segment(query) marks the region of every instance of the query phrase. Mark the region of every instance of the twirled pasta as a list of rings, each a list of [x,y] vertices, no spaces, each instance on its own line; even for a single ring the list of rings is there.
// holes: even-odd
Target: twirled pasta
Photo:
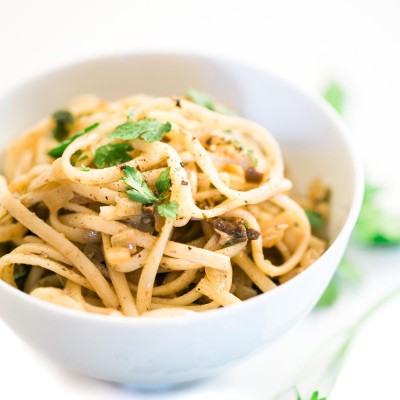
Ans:
[[[47,154],[58,144],[52,133],[56,125],[52,117],[43,120],[11,144],[4,157],[4,177],[0,177],[0,247],[3,254],[0,260],[0,279],[37,297],[70,308],[93,313],[123,315],[132,317],[151,315],[174,315],[184,312],[201,311],[229,305],[270,290],[305,269],[325,251],[325,241],[314,236],[303,208],[288,195],[292,184],[285,177],[281,151],[276,141],[268,131],[258,124],[236,116],[220,114],[180,97],[163,98],[137,95],[114,102],[103,101],[93,96],[84,96],[73,101],[68,108],[74,119],[67,136],[72,139],[59,158]],[[154,204],[139,203],[130,197],[123,179],[129,166],[141,176],[148,188],[158,195],[157,181],[162,173],[169,173],[168,201],[176,205],[176,218],[163,215]],[[109,134],[128,121],[154,121],[171,125],[159,140],[111,138]],[[95,160],[98,149],[111,143],[124,144],[126,161],[100,167]],[[327,219],[326,193],[303,200],[311,211],[317,202],[319,209],[324,209],[323,217]],[[90,131],[74,136],[89,126],[94,127]]]

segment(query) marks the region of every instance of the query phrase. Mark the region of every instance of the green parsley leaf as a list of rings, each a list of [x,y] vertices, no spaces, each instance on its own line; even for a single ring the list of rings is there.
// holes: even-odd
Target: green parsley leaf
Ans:
[[[337,83],[336,82],[332,82],[325,90],[323,96],[339,114],[342,115],[344,110],[345,93],[341,86]]]
[[[160,174],[156,182],[156,187],[159,195],[162,196],[168,189],[171,182],[171,181],[170,177],[169,179],[170,167],[168,167]]]
[[[56,124],[52,132],[54,138],[60,142],[62,141],[67,137],[69,132],[68,129],[74,122],[74,117],[69,111],[65,110],[61,110],[54,112],[52,116],[55,121]]]
[[[218,112],[218,113],[226,115],[235,115],[235,113],[227,107],[223,105],[219,104],[215,104],[211,96],[205,92],[193,89],[189,89],[184,94],[187,99],[212,111]]]
[[[127,191],[129,199],[144,204],[156,204],[156,208],[160,216],[167,218],[172,218],[176,219],[179,207],[178,204],[172,201],[161,203],[166,197],[157,197],[150,189],[147,184],[143,179],[143,176],[141,172],[130,166],[126,166],[122,179],[128,188]],[[169,173],[170,169],[168,168],[162,172],[157,180],[156,186],[160,196],[167,191],[170,183]]]
[[[320,214],[317,213],[311,210],[305,210],[305,212],[307,216],[312,227],[312,228],[316,229],[320,229],[323,227],[324,223],[324,221]]]
[[[61,157],[66,149],[70,144],[81,136],[96,128],[99,124],[98,122],[95,123],[87,127],[70,138],[65,140],[64,141],[60,143],[60,145],[52,149],[47,154],[54,158],[58,158]]]
[[[176,219],[178,212],[179,207],[177,203],[172,201],[170,201],[166,203],[157,204],[156,209],[157,207],[157,212],[163,217]]]
[[[143,179],[143,175],[132,166],[127,166],[124,170],[124,175],[122,179],[126,185],[132,188],[127,190],[128,196],[130,200],[138,202],[144,204],[151,204],[156,203],[158,199],[155,195],[150,189],[147,184]]]
[[[208,94],[204,92],[193,89],[189,89],[184,94],[187,99],[212,111],[216,111],[216,107],[211,96]]]
[[[133,150],[132,146],[126,143],[109,143],[100,147],[95,150],[94,161],[95,165],[99,168],[104,168],[110,166],[115,166],[131,160],[133,158],[127,153]]]
[[[90,170],[90,168],[86,166],[82,166],[81,169],[81,171],[85,172],[89,172]]]
[[[145,118],[139,121],[129,121],[123,124],[116,127],[115,131],[110,134],[109,137],[117,139],[126,140],[131,140],[135,139],[140,138],[149,143],[159,141],[163,138],[164,134],[170,132],[172,127],[170,122],[162,123],[156,120]]]

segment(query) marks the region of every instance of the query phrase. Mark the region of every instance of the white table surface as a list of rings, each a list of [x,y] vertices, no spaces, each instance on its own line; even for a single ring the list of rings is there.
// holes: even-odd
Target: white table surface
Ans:
[[[340,81],[346,89],[348,100],[346,118],[358,143],[368,176],[373,180],[386,184],[388,191],[385,201],[388,206],[400,213],[398,184],[400,131],[398,95],[400,91],[400,60],[398,56],[400,29],[398,22],[400,6],[396,0],[366,1],[347,0],[325,1],[315,0],[247,1],[122,0],[14,1],[0,0],[0,95],[17,83],[47,69],[85,57],[136,50],[174,50],[223,55],[275,71],[309,89],[317,92],[332,79]],[[147,391],[93,380],[65,370],[42,357],[21,341],[0,322],[0,399],[48,398],[67,399],[116,399],[272,399],[273,395],[291,384],[314,350],[331,335],[350,323],[378,298],[400,281],[400,250],[376,250],[362,251],[351,248],[350,257],[360,268],[364,275],[363,284],[343,298],[333,310],[314,313],[272,346],[216,378],[172,390]],[[367,324],[357,340],[330,399],[335,400],[396,398],[400,353],[398,339],[400,331],[398,301],[388,305]]]

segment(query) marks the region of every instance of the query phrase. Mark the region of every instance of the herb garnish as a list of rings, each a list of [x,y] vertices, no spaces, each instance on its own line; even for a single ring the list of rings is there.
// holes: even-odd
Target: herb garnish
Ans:
[[[159,214],[163,217],[176,219],[176,218],[178,214],[178,207],[179,207],[177,203],[170,201],[170,202],[158,204],[157,206],[157,210]]]
[[[158,200],[154,193],[150,189],[145,181],[144,181],[142,173],[137,170],[131,166],[127,166],[124,170],[124,175],[122,179],[125,184],[131,188],[127,190],[128,196],[130,200],[138,202],[144,204],[150,204],[154,203]]]
[[[170,122],[163,123],[153,119],[144,118],[139,121],[129,121],[121,125],[117,126],[114,132],[110,133],[109,137],[116,139],[127,140],[131,140],[139,138],[149,143],[159,141],[163,138],[164,134],[171,131],[172,127]]]
[[[322,228],[324,224],[324,221],[321,215],[311,210],[307,209],[306,208],[305,212],[309,220],[310,224],[312,228],[317,230]]]
[[[156,187],[158,192],[160,196],[163,196],[168,189],[171,182],[171,181],[170,177],[169,179],[170,167],[168,167],[160,174],[156,182]]]
[[[126,143],[109,143],[100,147],[95,150],[94,161],[95,165],[99,168],[104,168],[110,166],[115,166],[131,160],[133,158],[127,153],[133,150],[132,146]]]
[[[81,136],[96,128],[99,124],[98,122],[95,123],[85,128],[84,129],[73,136],[71,138],[67,139],[60,143],[60,145],[52,149],[47,154],[54,158],[58,158],[61,157],[66,149],[70,144]]]
[[[65,110],[60,110],[55,112],[54,112],[52,116],[56,123],[56,124],[52,132],[53,137],[60,142],[67,138],[69,132],[69,128],[74,122],[74,116],[69,111]]]
[[[235,115],[235,113],[227,107],[219,104],[215,104],[211,96],[203,91],[199,91],[194,89],[190,89],[185,92],[185,97],[189,100],[210,110],[226,115]]]
[[[168,168],[161,173],[156,182],[156,186],[158,194],[153,193],[144,180],[142,173],[131,166],[126,166],[122,179],[127,186],[127,191],[129,199],[143,204],[155,204],[157,211],[162,217],[169,218],[176,218],[178,214],[178,204],[172,201],[165,202],[170,196],[166,193],[171,182],[169,175],[170,168]]]

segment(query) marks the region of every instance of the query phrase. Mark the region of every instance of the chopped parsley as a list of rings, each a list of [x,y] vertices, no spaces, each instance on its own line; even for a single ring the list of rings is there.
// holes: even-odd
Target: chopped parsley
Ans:
[[[66,139],[69,133],[69,128],[74,122],[74,116],[69,111],[65,110],[59,110],[54,112],[52,116],[56,124],[52,132],[53,137],[60,142]]]
[[[185,92],[185,97],[189,100],[210,110],[226,115],[235,115],[235,113],[226,106],[214,103],[214,102],[211,96],[205,92],[193,89],[190,89]]]
[[[142,173],[131,166],[126,166],[122,179],[127,186],[127,193],[130,200],[145,204],[155,204],[158,213],[163,217],[177,219],[179,205],[172,201],[164,201],[170,197],[165,195],[171,182],[169,175],[170,168],[168,168],[161,173],[156,182],[156,185],[158,196],[149,188],[143,177]]]
[[[185,97],[189,100],[208,109],[212,111],[216,111],[216,107],[211,96],[208,94],[204,92],[193,89],[190,89],[185,92]]]
[[[145,181],[144,181],[142,173],[131,166],[127,166],[124,170],[124,175],[122,179],[125,184],[131,188],[127,190],[129,199],[143,204],[150,204],[154,203],[158,200],[154,193],[150,189]]]
[[[312,228],[317,230],[322,229],[322,228],[324,225],[324,221],[321,215],[311,210],[306,209],[305,212],[309,220],[310,224]]]
[[[139,138],[149,143],[159,141],[163,138],[164,134],[170,132],[172,128],[172,126],[170,122],[163,123],[153,119],[144,118],[139,121],[129,121],[123,124],[116,127],[115,131],[108,136],[115,139],[127,140],[131,140]]]
[[[157,210],[159,214],[163,217],[176,219],[176,218],[178,214],[178,204],[172,201],[170,201],[166,203],[157,204]]]
[[[168,167],[160,174],[156,182],[156,187],[158,192],[160,196],[163,196],[170,186],[171,180],[169,176],[170,171],[170,167]]]
[[[62,156],[67,147],[74,141],[83,135],[96,128],[99,124],[98,122],[95,123],[85,128],[70,138],[65,140],[62,142],[56,147],[52,149],[47,154],[54,158],[58,158]]]
[[[109,143],[100,147],[95,150],[94,161],[95,165],[99,168],[103,168],[111,166],[115,166],[131,160],[133,158],[127,153],[133,150],[132,146],[126,143]]]

